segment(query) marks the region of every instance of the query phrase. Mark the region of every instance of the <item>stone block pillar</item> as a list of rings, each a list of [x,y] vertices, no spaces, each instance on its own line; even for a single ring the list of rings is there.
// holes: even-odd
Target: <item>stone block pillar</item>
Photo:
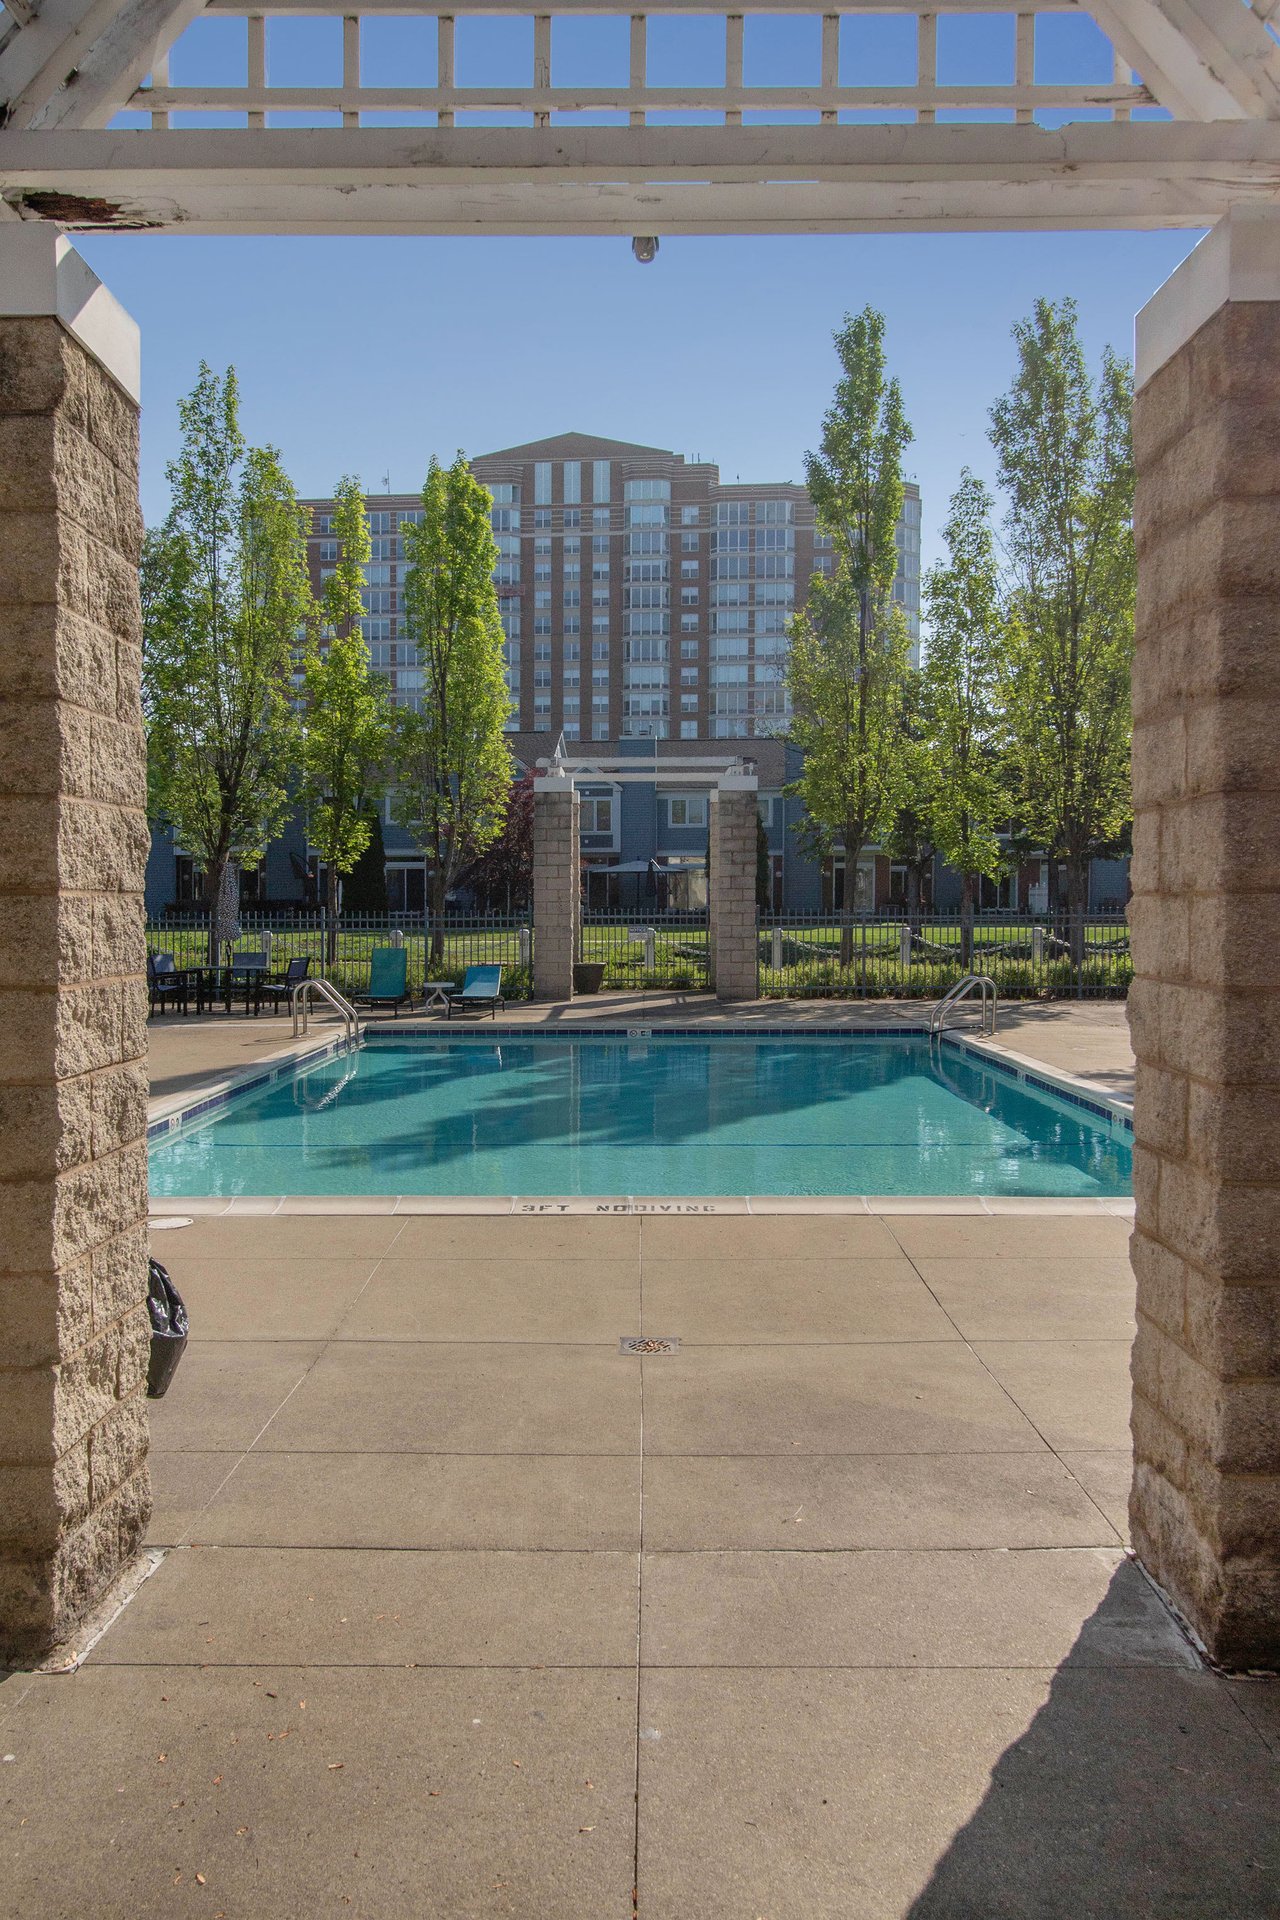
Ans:
[[[579,796],[571,781],[553,776],[535,780],[534,815],[533,926],[534,995],[536,999],[562,1001],[573,998],[573,967],[578,956],[581,922]]]
[[[711,856],[709,926],[716,996],[725,1003],[758,998],[758,927],[756,897],[757,813],[757,781],[753,775],[728,775],[711,795],[710,824]]]
[[[0,1035],[0,1650],[25,1659],[62,1639],[136,1554],[150,1514],[145,1387],[147,1356],[146,994],[142,884],[148,844],[140,678],[137,329],[55,229],[27,222],[0,228]]]
[[[1137,1554],[1219,1662],[1235,1667],[1280,1665],[1280,217],[1244,214],[1217,226],[1139,316],[1135,431],[1139,589],[1133,694],[1135,831],[1131,920],[1135,976],[1128,1009],[1137,1063],[1134,1261],[1139,1325],[1134,1352],[1132,1533]]]

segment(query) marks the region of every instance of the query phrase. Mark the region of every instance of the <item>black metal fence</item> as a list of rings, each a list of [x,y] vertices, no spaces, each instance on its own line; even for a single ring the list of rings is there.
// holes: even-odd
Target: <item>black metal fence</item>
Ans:
[[[968,972],[990,975],[1002,999],[1073,997],[1125,998],[1132,975],[1128,927],[1123,914],[1091,914],[1074,924],[1063,917],[1050,921],[1005,913],[976,916],[968,954],[960,915],[930,914],[913,923],[903,918],[857,920],[843,927],[836,916],[767,916],[759,930],[759,991],[767,997],[895,997],[937,999]]]
[[[408,981],[415,994],[425,980],[460,984],[468,966],[502,965],[504,995],[510,999],[528,998],[532,991],[532,930],[526,919],[513,916],[450,918],[432,928],[422,915],[343,915],[331,939],[321,914],[256,916],[246,911],[240,918],[240,932],[232,955],[267,952],[271,970],[283,971],[292,957],[305,955],[311,958],[311,973],[329,978],[345,994],[367,989],[373,948],[402,944],[409,952]],[[202,913],[169,915],[146,930],[151,953],[172,953],[177,966],[200,964],[208,959],[208,916]]]
[[[670,913],[650,917],[592,913],[584,917],[579,944],[579,962],[603,968],[601,990],[642,989],[708,991],[710,983],[707,913],[702,910],[688,913]]]

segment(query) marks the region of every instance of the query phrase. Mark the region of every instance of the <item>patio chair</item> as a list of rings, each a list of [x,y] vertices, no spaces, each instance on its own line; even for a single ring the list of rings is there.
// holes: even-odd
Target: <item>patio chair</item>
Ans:
[[[254,1004],[255,1016],[259,1014],[264,1000],[271,1006],[289,1008],[293,991],[308,974],[310,962],[310,955],[291,958],[284,972],[272,978],[255,983]]]
[[[186,974],[176,968],[173,953],[148,955],[147,970],[150,1013],[162,1012],[170,1001],[178,1005],[184,1015],[189,1011],[188,980]]]
[[[407,982],[408,949],[403,947],[381,947],[372,949],[370,960],[370,975],[368,989],[363,993],[352,996],[354,1003],[359,1006],[367,1006],[370,1010],[390,1008],[397,1018],[400,1007],[412,1004]]]
[[[462,988],[448,995],[447,1017],[451,1018],[455,1008],[477,1009],[482,1012],[487,1006],[494,1017],[499,1006],[505,1007],[505,1000],[501,993],[502,969],[500,965],[470,966],[466,971]]]
[[[247,1015],[261,986],[268,979],[269,956],[265,950],[233,950],[230,954],[227,977],[226,1002],[229,1012],[232,995],[237,984],[243,984],[245,1000],[245,1011]]]

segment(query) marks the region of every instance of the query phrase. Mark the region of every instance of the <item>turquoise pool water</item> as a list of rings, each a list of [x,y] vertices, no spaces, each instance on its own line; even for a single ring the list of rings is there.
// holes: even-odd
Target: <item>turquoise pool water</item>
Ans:
[[[156,1195],[972,1195],[1119,1196],[1131,1192],[1132,1135],[1099,1113],[1023,1084],[952,1043],[931,1048],[925,1036],[531,1036],[376,1038],[355,1054],[334,1056],[245,1093],[152,1142],[151,1183]]]

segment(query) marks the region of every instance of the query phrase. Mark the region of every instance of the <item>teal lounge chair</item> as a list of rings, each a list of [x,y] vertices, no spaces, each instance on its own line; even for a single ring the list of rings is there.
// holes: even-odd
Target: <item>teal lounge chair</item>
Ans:
[[[407,984],[408,949],[403,947],[381,947],[373,949],[371,954],[369,987],[366,992],[353,996],[357,1005],[368,1006],[371,1010],[391,1008],[397,1017],[401,1007],[412,1003]]]
[[[502,967],[498,965],[470,966],[466,971],[462,988],[448,995],[447,1017],[451,1018],[455,1008],[484,1010],[487,1006],[493,1016],[498,1006],[506,1006],[501,991]]]

